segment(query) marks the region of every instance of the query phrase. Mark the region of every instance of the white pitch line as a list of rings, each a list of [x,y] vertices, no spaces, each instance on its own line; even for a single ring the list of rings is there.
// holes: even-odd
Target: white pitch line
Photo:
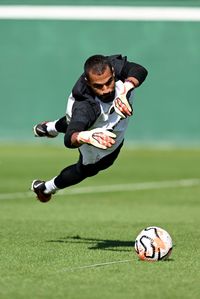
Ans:
[[[130,260],[123,260],[108,262],[101,263],[88,265],[81,266],[69,268],[64,268],[57,271],[58,272],[69,272],[67,271],[72,272],[78,270],[80,270],[90,268],[95,268],[99,267],[106,266],[114,264],[125,263],[133,261],[133,259],[128,259]]]
[[[25,19],[48,20],[115,20],[128,21],[132,20],[137,21],[200,21],[200,7],[145,7],[123,6],[72,6],[40,5],[0,5],[0,19],[19,20]]]
[[[68,188],[64,190],[60,190],[56,195],[56,196],[85,194],[99,193],[120,192],[126,192],[135,191],[148,190],[170,188],[200,186],[200,179],[198,178],[195,178],[191,179],[185,179],[170,181],[145,182],[133,183],[126,184],[106,185],[101,186],[81,187],[74,187],[71,189]],[[34,197],[34,196],[33,192],[29,191],[30,192],[22,192],[4,193],[0,193],[0,200],[19,199]]]
[[[71,190],[70,194],[75,194],[94,193],[104,193],[113,192],[138,191],[142,190],[159,189],[165,188],[184,187],[188,187],[198,185],[200,185],[200,179],[185,179],[181,180],[171,181],[166,181],[148,182],[123,184],[111,185],[98,186],[88,187],[81,187]]]

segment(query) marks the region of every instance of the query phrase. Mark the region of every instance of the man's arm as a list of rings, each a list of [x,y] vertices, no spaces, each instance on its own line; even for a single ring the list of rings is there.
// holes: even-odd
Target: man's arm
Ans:
[[[116,136],[115,134],[105,129],[100,128],[96,128],[91,130],[78,132],[74,132],[71,137],[71,143],[73,147],[78,147],[82,145],[83,144],[88,144],[101,149],[106,149],[112,147],[113,144],[115,144],[115,140]]]
[[[71,119],[68,125],[66,133],[64,138],[64,142],[65,146],[69,148],[73,148],[79,146],[81,145],[76,141],[76,134],[72,137],[73,134],[88,130],[93,124],[98,117],[100,113],[100,108],[98,103],[96,102],[91,103],[87,100],[82,100],[84,101],[75,101],[72,108],[72,114]]]
[[[126,79],[132,81],[135,86],[136,87],[140,86],[144,81],[146,78],[148,74],[148,71],[143,66],[136,63],[127,61],[124,65],[121,72],[122,77],[123,77],[125,81]]]
[[[133,77],[128,77],[125,79],[125,83],[127,80],[127,82],[131,82],[133,84],[133,88],[137,88],[140,84],[139,80],[137,78]]]
[[[146,69],[140,65],[132,62],[126,62],[121,72],[121,74],[124,79],[124,89],[121,94],[114,101],[114,106],[116,113],[120,115],[122,119],[132,115],[132,108],[128,101],[127,96],[128,92],[140,86],[146,78],[146,77],[148,73]]]
[[[108,57],[115,71],[116,77],[124,82],[126,79],[130,80],[128,79],[132,80],[131,78],[133,78],[133,84],[134,82],[135,87],[137,87],[142,84],[144,80],[145,80],[148,73],[146,69],[141,65],[137,63],[129,61],[128,61],[126,56],[122,57],[123,56],[119,54],[117,55],[113,55]]]
[[[89,144],[98,148],[102,149],[106,149],[112,146],[115,142],[116,135],[108,130],[101,128],[97,128],[90,130],[89,129],[99,115],[99,113],[96,114],[93,112],[99,110],[97,109],[93,110],[90,104],[85,101],[80,102],[75,102],[72,111],[72,116],[66,133],[64,139],[65,146],[69,148],[75,148],[79,147],[84,144]]]

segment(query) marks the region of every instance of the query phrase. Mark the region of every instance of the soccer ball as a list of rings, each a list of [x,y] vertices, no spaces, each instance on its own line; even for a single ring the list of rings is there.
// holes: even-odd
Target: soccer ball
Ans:
[[[160,227],[152,226],[153,227],[148,227],[142,230],[137,237],[135,241],[135,250],[138,256],[141,260],[148,261],[158,261],[166,259],[170,256],[172,249],[173,246],[171,237],[168,232],[161,228]]]

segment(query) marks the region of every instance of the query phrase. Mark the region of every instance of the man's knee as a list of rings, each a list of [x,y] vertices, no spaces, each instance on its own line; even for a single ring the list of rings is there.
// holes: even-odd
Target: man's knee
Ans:
[[[100,168],[99,170],[97,166],[96,168],[96,164],[90,164],[88,165],[82,165],[82,173],[83,173],[85,177],[90,177],[96,175],[100,170]]]

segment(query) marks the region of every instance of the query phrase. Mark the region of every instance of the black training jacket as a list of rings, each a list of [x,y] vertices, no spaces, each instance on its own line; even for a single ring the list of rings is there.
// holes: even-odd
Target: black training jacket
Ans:
[[[78,132],[86,130],[91,127],[96,120],[100,114],[100,108],[98,102],[95,101],[95,96],[92,91],[86,83],[84,74],[83,73],[75,84],[72,90],[72,94],[75,99],[72,109],[72,116],[65,135],[64,140],[65,146],[70,148],[74,147],[71,144],[71,136],[74,132]],[[148,73],[146,69],[142,66],[136,63],[127,61],[127,57],[122,57],[122,55],[113,55],[107,57],[111,63],[114,69],[115,73],[115,81],[120,80],[124,82],[127,77],[134,77],[138,80],[140,85],[142,84],[146,77]]]

